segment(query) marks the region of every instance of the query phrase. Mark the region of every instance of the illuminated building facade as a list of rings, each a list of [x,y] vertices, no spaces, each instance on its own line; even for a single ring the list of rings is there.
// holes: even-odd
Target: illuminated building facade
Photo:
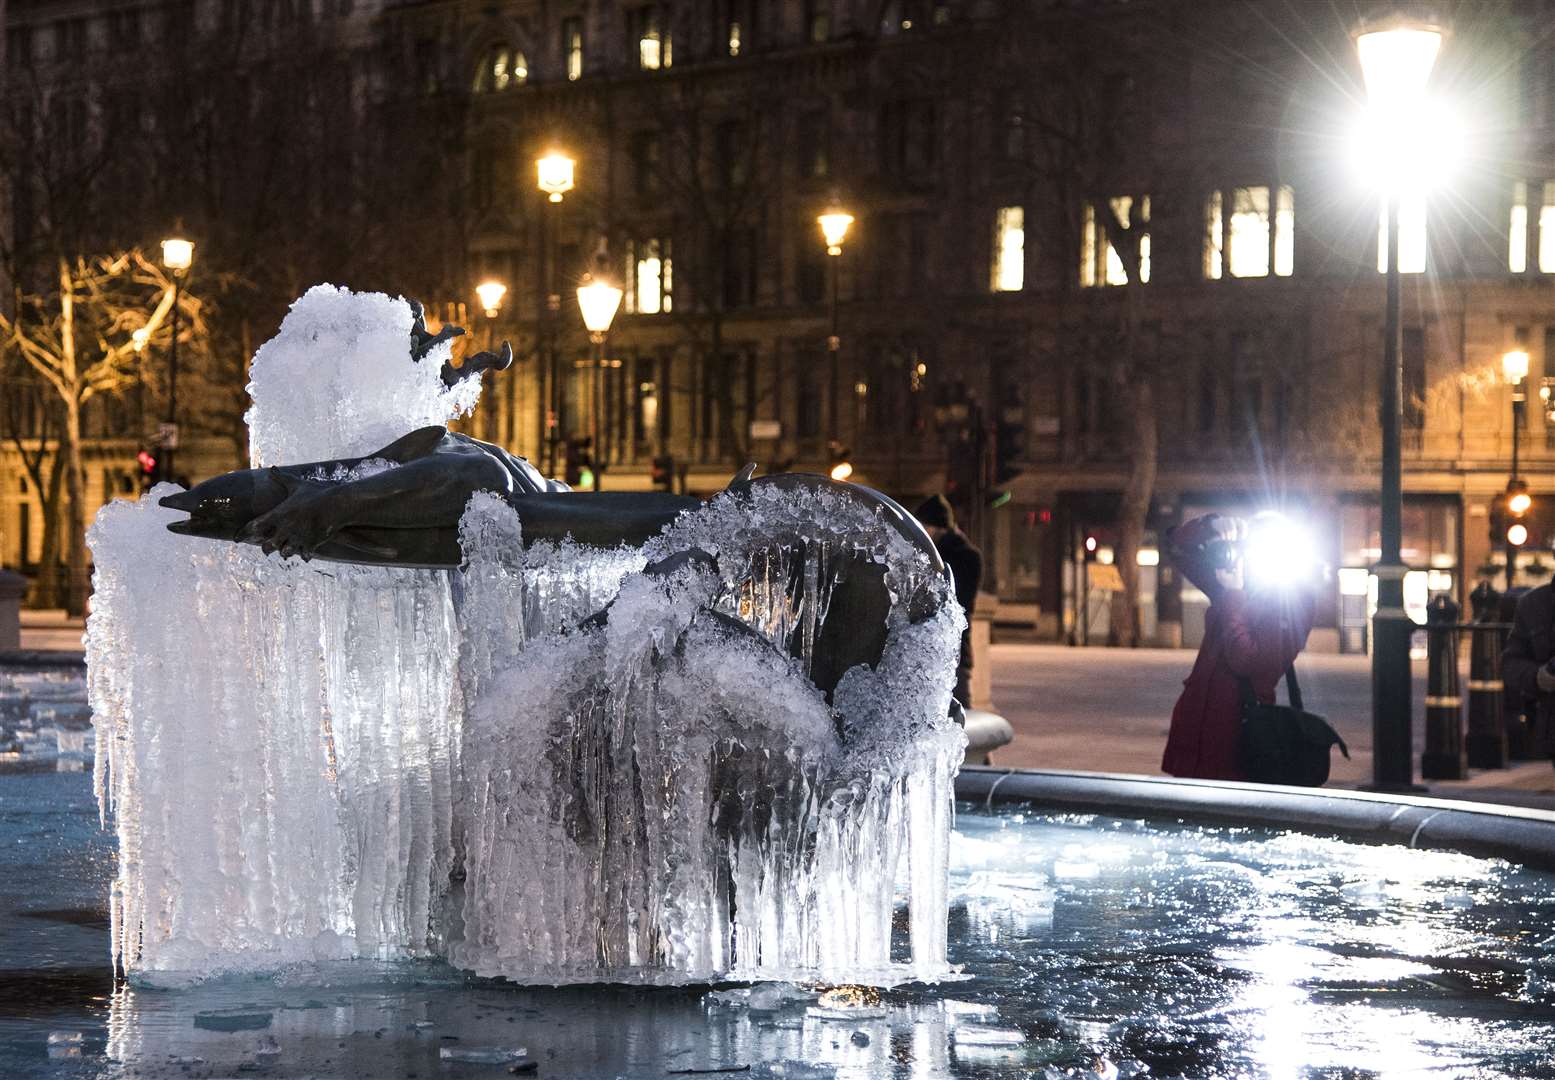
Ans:
[[[411,206],[418,221],[456,221],[460,248],[430,280],[437,310],[465,318],[479,341],[510,339],[520,359],[469,426],[560,472],[598,410],[601,440],[587,449],[607,489],[645,489],[660,478],[692,492],[716,491],[744,460],[822,472],[846,457],[856,479],[910,501],[947,487],[984,550],[1001,617],[1058,639],[1106,641],[1110,613],[1087,568],[1117,545],[1119,499],[1144,460],[1154,472],[1141,568],[1143,638],[1192,642],[1203,603],[1157,563],[1157,539],[1175,521],[1213,508],[1242,514],[1275,502],[1305,517],[1330,568],[1317,645],[1359,647],[1375,536],[1382,300],[1377,199],[1351,166],[1363,92],[1344,14],[1321,6],[1146,0],[1043,5],[1001,0],[703,0],[694,4],[435,0],[361,9],[361,35],[383,63],[362,62],[363,92],[388,146],[405,130],[439,131],[446,169]],[[1464,7],[1432,80],[1443,101],[1441,169],[1400,205],[1404,298],[1405,544],[1413,602],[1442,589],[1462,597],[1493,560],[1487,506],[1509,479],[1512,412],[1499,358],[1519,345],[1530,355],[1521,468],[1535,498],[1523,580],[1536,580],[1555,534],[1555,433],[1537,393],[1555,373],[1555,59],[1545,35],[1555,5],[1513,3]],[[583,273],[608,276],[625,291],[598,381],[572,291]],[[576,161],[575,187],[554,204],[536,186],[535,160],[558,149]],[[856,218],[836,262],[834,351],[832,268],[815,217],[835,204]],[[474,300],[476,283],[507,285],[500,311],[488,320]],[[372,286],[386,278],[343,260],[339,279]],[[1154,439],[1141,437],[1140,408],[1154,416]]]

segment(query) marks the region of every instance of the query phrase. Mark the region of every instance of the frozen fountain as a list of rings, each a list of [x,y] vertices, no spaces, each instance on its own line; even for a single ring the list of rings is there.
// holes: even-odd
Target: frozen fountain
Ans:
[[[114,953],[126,973],[163,983],[319,961],[436,957],[473,972],[529,983],[817,979],[885,984],[946,975],[946,872],[952,786],[964,739],[948,712],[962,617],[923,530],[883,495],[816,477],[742,477],[705,504],[670,497],[572,494],[497,451],[436,428],[474,406],[480,380],[457,378],[447,342],[419,335],[406,302],[319,286],[302,298],[254,360],[249,419],[254,467],[180,495],[171,485],[105,508],[91,530],[97,587],[87,642],[101,812],[116,828],[120,856],[112,901]],[[354,517],[312,549],[226,542],[262,511],[423,478],[459,495],[448,520],[409,520],[401,530]],[[892,939],[893,914],[906,903],[910,934]]]

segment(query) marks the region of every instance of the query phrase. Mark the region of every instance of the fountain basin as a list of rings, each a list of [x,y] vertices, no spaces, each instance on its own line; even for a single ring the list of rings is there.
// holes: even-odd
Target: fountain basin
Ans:
[[[1101,1075],[1449,1075],[1546,1076],[1555,1074],[1555,877],[1539,859],[1538,837],[1555,831],[1546,814],[1335,793],[1244,792],[1228,785],[966,768],[951,851],[949,957],[962,979],[829,997],[797,986],[527,989],[468,976],[436,961],[347,962],[230,976],[177,992],[112,980],[105,895],[113,870],[111,837],[99,830],[88,776],[38,758],[0,772],[0,1076],[222,1075],[353,1077],[507,1075],[489,1056],[525,1050],[543,1077],[665,1076],[674,1070],[750,1067],[745,1075],[800,1077],[1041,1077],[1099,1068]],[[1459,815],[1516,838],[1520,860],[1503,835],[1464,842],[1499,845],[1497,858],[1450,849],[1450,829],[1468,829]],[[1355,840],[1406,835],[1436,849]]]

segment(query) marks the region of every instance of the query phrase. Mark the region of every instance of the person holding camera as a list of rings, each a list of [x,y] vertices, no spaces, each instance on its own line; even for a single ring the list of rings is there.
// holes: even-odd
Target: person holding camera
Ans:
[[[1279,682],[1303,648],[1314,619],[1315,596],[1288,551],[1281,551],[1278,566],[1283,579],[1246,582],[1248,526],[1238,518],[1212,514],[1188,521],[1167,533],[1167,555],[1180,572],[1209,598],[1204,635],[1196,661],[1173,711],[1161,768],[1175,777],[1226,780],[1247,780],[1240,759],[1243,707],[1241,680],[1245,679],[1259,702],[1273,705]],[[1275,514],[1260,521],[1265,536],[1288,537],[1289,524]]]

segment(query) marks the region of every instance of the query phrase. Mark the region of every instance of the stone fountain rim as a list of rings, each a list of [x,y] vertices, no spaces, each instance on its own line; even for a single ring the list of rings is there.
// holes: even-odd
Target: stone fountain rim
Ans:
[[[1393,793],[1287,787],[1238,782],[1179,779],[1138,775],[963,765],[955,786],[957,799],[992,806],[1024,803],[1046,810],[1176,821],[1288,828],[1373,843],[1398,844],[1422,850],[1442,850],[1500,859],[1555,872],[1555,811]]]

